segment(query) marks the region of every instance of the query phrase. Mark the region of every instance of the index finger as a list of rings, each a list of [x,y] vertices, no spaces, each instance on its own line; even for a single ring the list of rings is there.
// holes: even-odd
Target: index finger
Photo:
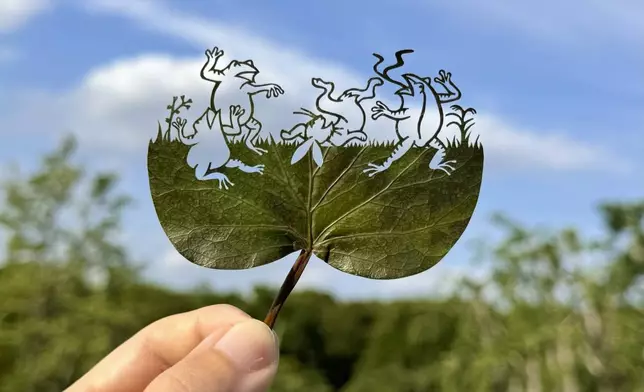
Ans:
[[[157,321],[146,327],[113,351],[84,376],[65,391],[68,392],[82,392],[86,391],[99,392],[140,392],[156,377],[182,359],[196,347],[207,336],[215,334],[222,336],[234,325],[250,319],[249,315],[230,305],[213,305],[193,311],[170,316]]]

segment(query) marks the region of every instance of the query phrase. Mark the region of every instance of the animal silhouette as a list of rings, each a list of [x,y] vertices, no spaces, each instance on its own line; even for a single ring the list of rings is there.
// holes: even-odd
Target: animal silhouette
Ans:
[[[364,130],[366,119],[366,115],[365,111],[361,105],[361,102],[375,97],[375,89],[379,86],[383,85],[383,81],[379,78],[374,77],[368,80],[367,85],[364,89],[359,89],[355,88],[349,89],[340,94],[337,98],[332,96],[335,86],[333,82],[329,82],[319,78],[312,78],[311,82],[314,87],[323,90],[316,100],[316,106],[322,117],[324,129],[332,124],[335,130],[333,138],[329,141],[336,146],[343,146],[353,141],[358,141],[363,142],[367,140],[367,136]]]
[[[402,54],[413,52],[409,50],[404,50],[396,53],[397,63],[384,69],[381,73],[376,67],[384,60],[381,56],[374,54],[379,60],[374,66],[375,72],[386,80],[401,87],[395,94],[401,98],[400,108],[392,111],[387,105],[379,100],[371,110],[373,120],[383,117],[393,120],[395,124],[395,131],[398,139],[390,156],[381,164],[369,163],[364,172],[371,176],[388,169],[394,161],[399,160],[411,147],[433,147],[438,151],[428,166],[433,169],[438,169],[450,174],[454,171],[453,160],[444,162],[445,151],[446,147],[438,137],[444,123],[444,113],[442,105],[460,99],[461,93],[457,86],[452,82],[450,73],[440,69],[439,76],[433,80],[445,89],[446,93],[440,93],[436,91],[429,77],[424,78],[411,73],[401,75],[407,84],[391,79],[388,75],[388,71],[403,65]]]
[[[296,141],[300,143],[294,152],[291,160],[291,164],[296,163],[304,157],[307,152],[311,151],[313,159],[318,166],[322,166],[323,162],[323,155],[321,150],[321,146],[329,141],[333,137],[336,132],[333,124],[327,124],[325,118],[321,115],[317,115],[302,108],[303,112],[295,112],[295,114],[304,114],[309,116],[310,120],[304,123],[297,124],[289,130],[282,130],[280,135],[283,140],[291,142]]]
[[[220,188],[229,189],[233,184],[226,175],[215,170],[222,167],[235,168],[247,173],[258,173],[263,174],[264,165],[250,166],[236,159],[230,159],[230,151],[224,134],[231,135],[241,134],[242,128],[240,121],[244,114],[244,110],[239,106],[233,106],[228,109],[230,123],[234,126],[221,123],[221,111],[215,111],[209,108],[198,118],[193,123],[193,134],[189,137],[184,136],[183,129],[179,129],[179,133],[182,143],[190,147],[187,157],[187,164],[195,170],[195,177],[199,180],[217,180]]]
[[[222,117],[228,119],[228,108],[232,106],[240,106],[244,113],[239,119],[242,129],[242,139],[249,149],[261,155],[267,151],[256,146],[262,127],[262,123],[254,117],[255,111],[254,97],[260,93],[264,93],[268,99],[282,95],[284,91],[278,84],[256,84],[255,80],[259,72],[252,60],[239,61],[234,59],[225,67],[221,69],[216,69],[218,61],[225,53],[216,47],[211,50],[206,50],[207,60],[201,71],[202,79],[215,83],[212,91],[210,104],[213,111],[222,110]],[[225,93],[220,90],[225,89]],[[233,124],[225,124],[231,126]]]

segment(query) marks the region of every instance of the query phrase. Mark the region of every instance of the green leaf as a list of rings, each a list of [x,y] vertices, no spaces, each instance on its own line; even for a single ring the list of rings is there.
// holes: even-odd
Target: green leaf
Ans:
[[[428,165],[436,151],[431,148],[413,148],[387,170],[369,178],[363,171],[369,162],[383,162],[393,151],[392,142],[375,146],[323,147],[323,166],[317,167],[310,152],[294,165],[289,164],[297,145],[281,143],[258,144],[269,152],[259,157],[242,143],[230,143],[231,156],[249,165],[265,164],[264,173],[244,173],[236,169],[223,168],[217,170],[227,176],[233,184],[229,189],[220,189],[216,181],[200,181],[195,178],[195,172],[185,163],[189,147],[177,141],[154,141],[149,144],[148,164],[151,193],[160,223],[173,245],[185,258],[201,266],[220,269],[244,269],[267,264],[300,249],[313,249],[314,254],[341,271],[369,278],[384,279],[405,277],[427,270],[443,258],[465,230],[476,205],[482,179],[483,151],[480,145],[459,145],[448,148],[445,158],[458,160],[450,177],[442,171],[429,169]]]

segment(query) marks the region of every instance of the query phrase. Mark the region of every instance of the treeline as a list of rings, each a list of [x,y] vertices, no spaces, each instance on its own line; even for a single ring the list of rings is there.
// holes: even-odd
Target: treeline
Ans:
[[[277,323],[282,353],[279,373],[272,392],[391,392],[460,391],[599,392],[644,391],[644,203],[610,203],[599,208],[606,230],[602,237],[589,239],[575,229],[553,231],[528,229],[499,216],[495,222],[505,237],[495,244],[483,243],[474,259],[492,266],[492,276],[482,284],[464,279],[450,298],[384,302],[343,302],[323,293],[297,290],[289,299]],[[114,348],[150,322],[165,316],[216,303],[230,303],[262,319],[274,298],[274,289],[257,288],[251,297],[217,293],[205,288],[183,293],[142,281],[141,268],[115,240],[128,199],[115,193],[116,177],[110,174],[87,175],[73,160],[74,140],[67,140],[59,149],[46,157],[37,172],[4,183],[0,222],[7,248],[0,267],[0,392],[60,392]]]

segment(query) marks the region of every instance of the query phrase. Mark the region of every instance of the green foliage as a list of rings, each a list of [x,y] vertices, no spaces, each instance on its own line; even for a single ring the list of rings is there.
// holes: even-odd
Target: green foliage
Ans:
[[[179,123],[183,125],[180,127],[176,127],[178,133],[181,132],[185,124],[185,120],[177,117],[181,112],[182,109],[189,110],[193,102],[192,99],[186,99],[186,95],[181,95],[180,97],[174,96],[172,103],[167,106],[167,110],[169,111],[169,115],[164,120],[167,125],[165,130],[163,130],[161,124],[158,122],[158,130],[156,140],[159,141],[163,140],[164,141],[181,140],[181,135],[177,134],[175,138],[172,134],[172,128],[177,122],[179,119]]]
[[[312,367],[305,367],[293,357],[282,357],[279,366],[280,370],[277,375],[272,387],[272,391],[287,392],[299,392],[303,391],[312,392],[330,392],[335,391],[321,373]]]
[[[504,239],[497,243],[486,242],[474,256],[478,264],[491,263],[492,277],[482,283],[464,280],[452,297],[384,302],[342,302],[327,294],[310,291],[294,293],[282,313],[276,329],[281,341],[281,364],[272,391],[353,392],[499,391],[644,392],[644,294],[642,287],[644,256],[644,203],[609,203],[599,209],[606,223],[606,235],[588,239],[582,232],[569,228],[559,231],[530,229],[501,216],[496,221]],[[0,214],[6,253],[0,264],[0,392],[60,392],[115,347],[149,323],[165,316],[216,303],[231,303],[261,318],[276,294],[271,288],[257,288],[251,297],[217,293],[205,288],[182,292],[144,282],[127,253],[116,240],[126,198],[116,193],[116,178],[108,173],[90,176],[72,162],[74,143],[70,140],[45,158],[40,169],[9,181],[3,187],[4,200]]]
[[[39,170],[26,179],[17,176],[4,184],[5,201],[0,216],[0,224],[7,234],[6,255],[0,276],[0,361],[3,365],[1,391],[55,390],[55,386],[65,385],[79,376],[111,347],[125,339],[134,329],[126,328],[123,335],[113,334],[134,316],[118,306],[119,295],[136,277],[136,265],[127,262],[125,250],[112,241],[118,231],[121,211],[128,204],[128,198],[113,194],[117,179],[109,174],[99,174],[91,178],[86,178],[81,168],[71,163],[70,159],[75,149],[75,142],[68,138],[58,150],[45,157]]]
[[[471,129],[474,124],[474,118],[467,118],[468,115],[476,114],[476,110],[472,108],[463,109],[460,105],[452,105],[451,108],[454,112],[447,113],[446,117],[456,117],[456,119],[446,124],[446,127],[455,126],[459,129],[459,138],[455,137],[447,142],[447,149],[453,149],[462,146],[468,146],[472,145],[480,148],[480,142],[478,136],[472,143],[470,139],[471,135]]]
[[[148,166],[152,196],[159,219],[167,235],[180,253],[194,263],[211,268],[240,269],[264,265],[300,249],[311,249],[331,266],[348,273],[376,279],[398,278],[419,273],[433,266],[448,252],[464,231],[475,208],[481,183],[484,153],[481,148],[464,146],[453,152],[452,158],[458,161],[456,170],[450,177],[441,171],[428,169],[428,164],[436,150],[421,148],[412,149],[388,170],[371,178],[362,173],[368,162],[383,161],[391,152],[387,146],[328,147],[324,153],[324,165],[317,168],[309,157],[291,166],[290,159],[296,147],[292,144],[274,143],[261,145],[268,153],[260,158],[241,143],[230,143],[232,156],[250,165],[265,164],[264,174],[242,174],[236,169],[220,169],[236,184],[229,189],[220,189],[215,181],[197,181],[192,170],[185,162],[189,148],[180,143],[152,142],[149,147]]]

